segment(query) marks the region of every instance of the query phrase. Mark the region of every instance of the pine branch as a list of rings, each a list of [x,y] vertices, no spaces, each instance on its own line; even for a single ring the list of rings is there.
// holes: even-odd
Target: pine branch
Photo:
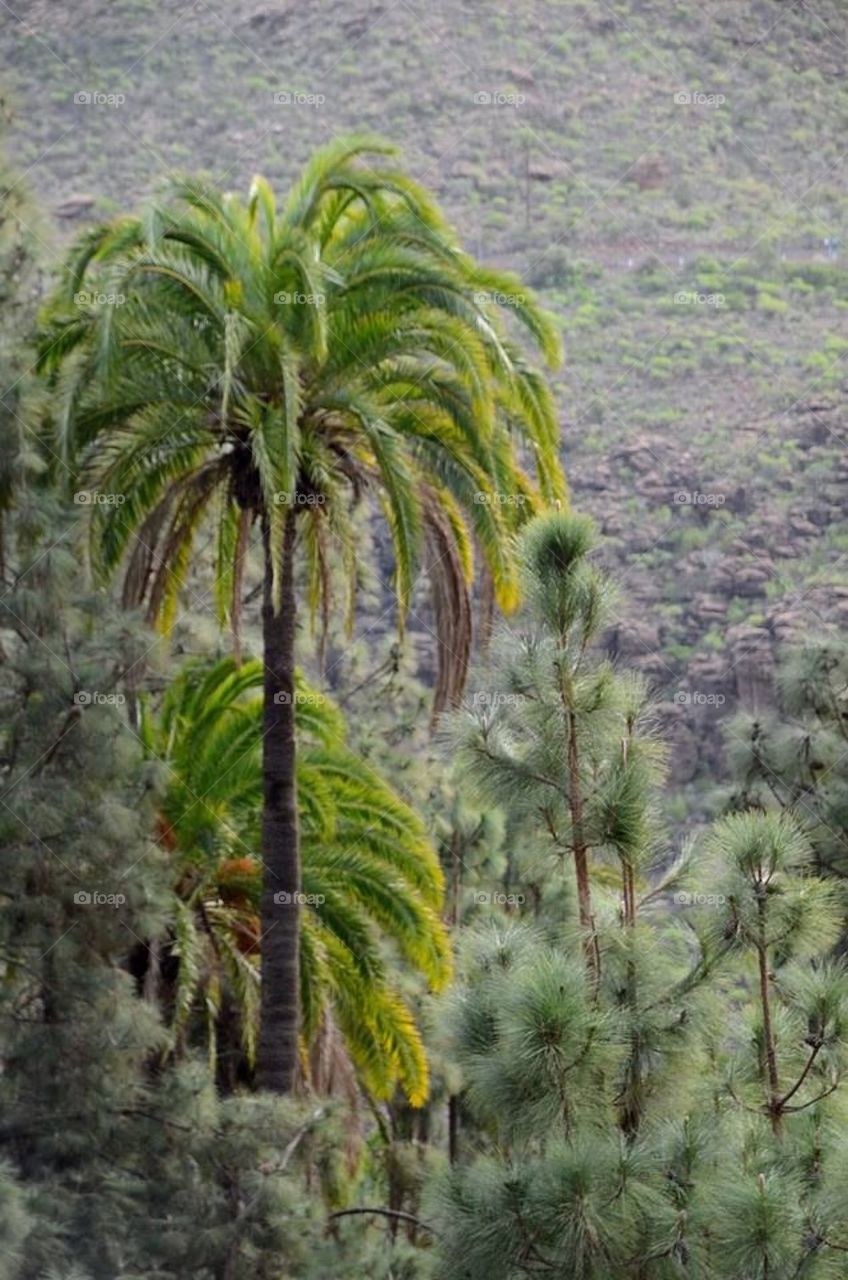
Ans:
[[[790,1113],[797,1113],[817,1104],[834,1093],[839,1087],[841,1081],[837,1078],[829,1088],[809,1101],[799,1105],[787,1107],[786,1111]]]
[[[344,1217],[366,1215],[379,1215],[394,1220],[406,1222],[425,1229],[437,1238],[443,1238],[439,1232],[430,1224],[414,1215],[407,1212],[380,1207],[360,1207],[335,1211],[328,1215],[328,1221],[333,1221]]]
[[[779,1104],[781,1108],[784,1108],[787,1102],[796,1094],[803,1084],[813,1065],[823,1045],[823,1041],[819,1039],[812,1048],[802,1072],[796,1083],[780,1100]]]

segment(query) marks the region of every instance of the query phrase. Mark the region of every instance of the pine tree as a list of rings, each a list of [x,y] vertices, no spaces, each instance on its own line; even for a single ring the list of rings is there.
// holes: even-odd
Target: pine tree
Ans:
[[[592,529],[574,517],[553,514],[531,525],[522,546],[532,608],[518,631],[504,634],[486,698],[455,727],[468,776],[485,795],[498,797],[531,839],[546,830],[552,848],[567,864],[586,851],[585,881],[575,921],[543,913],[532,927],[521,920],[468,933],[464,945],[464,981],[448,1003],[447,1028],[476,1127],[438,1191],[431,1212],[443,1237],[438,1274],[450,1280],[506,1280],[541,1275],[578,1280],[785,1280],[843,1275],[845,1205],[839,1182],[848,1152],[839,1131],[844,1115],[846,975],[828,954],[839,926],[841,908],[833,887],[814,874],[810,846],[796,823],[786,816],[753,812],[729,818],[686,855],[653,867],[659,845],[651,795],[661,763],[644,690],[593,651],[608,584],[587,562]],[[668,910],[672,888],[680,909]]]
[[[174,1043],[158,1009],[132,971],[131,956],[148,939],[165,935],[174,917],[173,870],[157,836],[156,816],[162,804],[161,766],[146,760],[123,705],[128,671],[144,657],[149,661],[152,635],[101,595],[74,590],[79,562],[72,521],[53,510],[51,500],[22,486],[17,496],[14,549],[9,565],[11,584],[0,603],[4,697],[0,711],[0,874],[3,883],[0,910],[0,1160],[0,1275],[11,1280],[184,1280],[275,1280],[280,1274],[315,1278],[328,1272],[324,1187],[331,1204],[338,1196],[345,1156],[343,1134],[325,1107],[262,1096],[218,1098],[207,1064],[188,1057],[164,1069]],[[313,1192],[305,1189],[303,1160],[312,1170]],[[360,1236],[348,1256],[359,1256]]]
[[[805,637],[803,643],[789,646],[782,653],[778,673],[776,705],[769,713],[734,717],[727,730],[727,748],[733,783],[726,805],[731,811],[754,806],[765,809],[778,808],[792,812],[806,830],[814,848],[816,864],[822,873],[845,879],[848,875],[848,661],[848,645],[838,633]]]
[[[35,352],[27,349],[27,336],[32,334],[41,281],[39,250],[47,236],[39,211],[22,180],[0,154],[0,389],[0,552],[0,578],[5,577],[7,525],[16,494],[16,479],[22,455],[33,465],[36,439],[24,406],[33,394],[33,380],[30,374]]]
[[[710,962],[699,948],[685,977],[678,970],[688,945],[680,938],[666,938],[667,961],[656,958],[654,932],[643,920],[657,890],[648,891],[645,874],[662,848],[655,789],[662,775],[664,751],[656,738],[646,686],[636,675],[618,672],[596,650],[614,592],[611,584],[590,559],[595,537],[591,522],[584,517],[555,513],[533,521],[521,546],[529,615],[520,632],[505,631],[494,646],[494,661],[487,688],[474,694],[472,704],[454,726],[459,760],[482,799],[506,805],[516,848],[548,842],[550,880],[573,882],[578,919],[552,920],[549,906],[540,913],[544,923],[577,926],[589,984],[599,993],[609,992],[629,1027],[630,1050],[618,1100],[625,1130],[637,1131],[645,1104],[643,1066],[668,1038],[667,1024],[680,984],[698,983]],[[544,894],[563,911],[569,897]],[[678,869],[673,869],[664,886],[669,887]]]

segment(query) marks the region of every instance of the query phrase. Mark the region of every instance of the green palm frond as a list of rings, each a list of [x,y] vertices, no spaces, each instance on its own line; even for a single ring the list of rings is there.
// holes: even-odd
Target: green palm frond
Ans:
[[[174,934],[173,954],[179,959],[178,975],[175,989],[173,1023],[176,1034],[181,1034],[185,1027],[198,994],[202,979],[203,951],[202,941],[196,923],[194,913],[186,903],[176,898],[174,904],[173,928]]]

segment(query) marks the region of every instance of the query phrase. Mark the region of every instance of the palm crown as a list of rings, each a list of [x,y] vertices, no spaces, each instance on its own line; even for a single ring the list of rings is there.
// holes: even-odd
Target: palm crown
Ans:
[[[346,745],[344,722],[335,706],[300,678],[295,709],[299,739],[298,771],[304,890],[308,908],[303,912],[300,942],[303,1061],[311,1049],[321,1078],[320,1047],[340,1040],[363,1085],[373,1096],[388,1097],[397,1082],[416,1106],[426,1099],[428,1072],[422,1041],[411,1011],[386,962],[384,943],[390,943],[435,990],[444,986],[450,974],[450,947],[439,913],[444,885],[437,855],[420,820],[386,782]],[[180,959],[172,1002],[177,1033],[205,1005],[210,1049],[214,1056],[222,999],[235,1004],[247,1058],[251,1066],[257,1040],[260,864],[255,857],[261,796],[262,663],[251,661],[238,668],[228,657],[214,664],[190,662],[170,687],[157,712],[144,703],[139,731],[149,752],[167,766],[168,783],[161,802],[161,839],[173,860],[176,891],[173,947]]]
[[[318,591],[327,581],[328,549],[333,539],[352,553],[346,496],[378,490],[392,532],[399,602],[405,607],[428,533],[440,545],[443,571],[470,578],[473,540],[480,545],[502,606],[515,603],[516,579],[506,531],[517,515],[530,514],[537,497],[562,498],[564,486],[557,458],[558,428],[546,382],[525,360],[510,331],[521,325],[553,365],[560,353],[554,327],[513,275],[481,269],[453,245],[447,226],[423,190],[401,174],[362,163],[364,152],[386,152],[380,144],[355,140],[326,148],[310,163],[280,210],[266,181],[255,178],[246,202],[189,180],[175,187],[172,202],[143,219],[123,218],[89,233],[67,263],[65,293],[53,306],[41,363],[63,366],[60,430],[63,452],[78,473],[124,501],[94,506],[91,530],[95,563],[110,573],[128,556],[127,601],[147,600],[151,616],[170,620],[198,525],[212,508],[218,529],[217,595],[222,614],[234,608],[240,523],[263,516],[278,585],[284,511],[295,504],[312,527],[303,542]],[[519,441],[538,475],[538,490],[523,469]]]

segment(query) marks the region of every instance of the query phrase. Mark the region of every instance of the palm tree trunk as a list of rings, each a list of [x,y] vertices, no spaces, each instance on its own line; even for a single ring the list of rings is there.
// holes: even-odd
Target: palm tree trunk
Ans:
[[[242,662],[241,623],[245,561],[247,556],[251,523],[251,512],[245,508],[239,512],[239,518],[234,568],[231,607],[231,624],[233,655],[235,666],[240,667]]]
[[[261,1004],[257,1070],[258,1086],[280,1094],[293,1091],[299,1059],[299,917],[300,870],[296,770],[295,708],[295,656],[296,606],[293,570],[296,518],[293,507],[286,514],[281,575],[281,608],[274,612],[270,535],[267,521],[263,522],[265,570],[262,619],[264,656],[263,771],[263,807],[262,830],[263,889],[261,904]]]

